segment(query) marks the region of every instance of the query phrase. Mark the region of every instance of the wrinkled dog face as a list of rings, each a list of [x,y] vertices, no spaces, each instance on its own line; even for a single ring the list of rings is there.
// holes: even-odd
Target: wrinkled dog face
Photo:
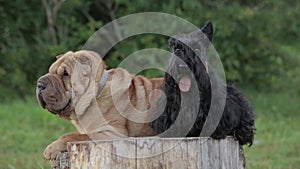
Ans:
[[[86,91],[90,83],[92,74],[92,69],[96,64],[97,66],[96,70],[98,70],[98,66],[101,62],[100,56],[94,52],[88,51],[81,51],[77,52],[68,52],[62,55],[57,56],[57,60],[53,63],[49,69],[49,73],[43,76],[38,79],[37,84],[36,94],[40,105],[45,109],[51,112],[51,113],[66,117],[66,116],[70,116],[71,112],[75,109],[76,104],[80,99],[80,98]]]

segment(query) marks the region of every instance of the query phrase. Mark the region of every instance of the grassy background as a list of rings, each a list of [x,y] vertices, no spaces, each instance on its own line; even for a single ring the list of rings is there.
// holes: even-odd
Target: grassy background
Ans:
[[[299,97],[294,94],[285,93],[281,92],[277,93],[253,93],[250,96],[253,103],[256,107],[256,121],[257,133],[255,137],[255,143],[251,148],[245,147],[248,166],[249,169],[295,169],[300,167],[300,145],[299,141],[300,135],[300,128],[299,101],[300,103]]]
[[[245,147],[248,167],[250,169],[297,169],[300,165],[300,142],[299,144],[300,133],[299,96],[294,93],[288,93],[280,91],[276,93],[262,93],[251,90],[244,90],[255,107],[256,115],[256,122],[257,132],[254,145],[251,148]],[[57,138],[64,133],[75,130],[69,122],[61,120],[57,117],[41,109],[33,98],[24,101],[16,101],[11,104],[0,104],[0,133],[2,133],[0,140],[1,144],[0,151],[0,168],[50,168],[47,161],[43,160],[42,155],[44,149],[49,143]]]
[[[11,103],[7,104],[0,104],[0,131],[1,135],[0,140],[1,145],[0,150],[0,168],[18,169],[21,168],[27,169],[36,168],[49,168],[49,163],[43,160],[43,151],[46,146],[50,143],[56,139],[61,135],[66,132],[74,130],[72,126],[69,122],[61,120],[40,108],[34,98],[30,98],[25,101],[15,101]]]
[[[276,87],[270,86],[271,90],[263,92],[257,89],[253,89],[243,88],[243,91],[251,101],[255,109],[257,133],[255,137],[255,141],[253,146],[249,148],[245,147],[248,169],[297,169],[300,165],[300,112],[300,99],[299,76],[300,68],[296,66],[289,69],[287,75],[278,80]],[[49,168],[49,163],[43,159],[43,151],[46,146],[61,135],[67,132],[75,130],[71,123],[60,119],[44,110],[37,104],[36,100],[32,97],[25,100],[18,100],[8,103],[0,103],[0,168],[16,169]],[[287,52],[295,53],[295,56],[300,52],[300,47],[296,45],[293,47],[286,47]],[[300,63],[298,57],[293,58],[295,63]]]

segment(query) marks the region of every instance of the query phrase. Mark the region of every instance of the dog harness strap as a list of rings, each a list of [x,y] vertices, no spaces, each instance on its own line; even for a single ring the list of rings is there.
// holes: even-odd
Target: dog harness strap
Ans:
[[[99,83],[98,91],[97,95],[98,97],[104,87],[107,81],[108,77],[108,71],[106,70],[104,70],[102,77]]]

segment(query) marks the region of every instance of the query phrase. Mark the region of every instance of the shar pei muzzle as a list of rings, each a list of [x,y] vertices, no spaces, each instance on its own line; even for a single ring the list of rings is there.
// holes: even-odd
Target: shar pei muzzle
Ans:
[[[59,116],[63,119],[70,120],[76,128],[78,132],[69,133],[65,134],[55,141],[48,145],[44,152],[45,159],[54,159],[59,152],[67,150],[67,142],[74,141],[78,141],[106,139],[125,137],[153,136],[157,133],[148,125],[151,120],[149,113],[161,94],[159,91],[162,85],[163,79],[161,78],[148,79],[140,75],[136,76],[121,68],[106,70],[106,66],[103,60],[96,52],[90,51],[82,51],[70,52],[57,56],[57,60],[53,63],[49,69],[49,73],[39,78],[37,82],[37,88],[36,93],[39,104],[50,112]]]

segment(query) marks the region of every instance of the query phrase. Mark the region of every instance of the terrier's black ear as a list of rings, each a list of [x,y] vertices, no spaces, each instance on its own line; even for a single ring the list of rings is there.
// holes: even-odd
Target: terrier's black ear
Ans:
[[[213,38],[213,25],[211,21],[207,21],[203,27],[201,28],[202,32],[206,35],[208,39],[212,42]]]

